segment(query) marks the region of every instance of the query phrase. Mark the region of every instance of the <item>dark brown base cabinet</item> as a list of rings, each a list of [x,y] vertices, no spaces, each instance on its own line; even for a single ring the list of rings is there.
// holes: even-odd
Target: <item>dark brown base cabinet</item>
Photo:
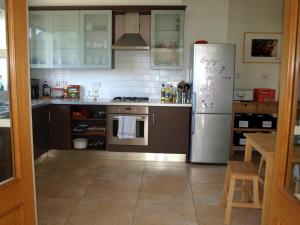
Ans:
[[[32,111],[32,122],[33,140],[34,156],[35,160],[37,158],[49,150],[49,106],[42,106],[44,107],[34,108]]]
[[[190,107],[149,107],[149,152],[154,153],[173,153],[188,154],[189,150],[190,130]]]
[[[54,104],[49,106],[50,116],[50,148],[53,149],[59,149],[64,150],[71,149],[71,144],[70,123],[70,106],[68,105],[56,105]]]

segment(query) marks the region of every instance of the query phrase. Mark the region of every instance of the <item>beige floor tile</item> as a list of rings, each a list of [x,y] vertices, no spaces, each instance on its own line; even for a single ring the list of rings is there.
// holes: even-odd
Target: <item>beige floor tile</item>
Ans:
[[[135,201],[124,201],[120,199],[117,201],[100,201],[83,199],[69,219],[66,225],[131,225],[134,213]]]
[[[174,162],[158,161],[148,161],[147,163],[146,161],[146,166],[159,167],[188,167],[189,165],[188,163],[182,162]]]
[[[203,184],[193,183],[191,184],[194,200],[196,204],[219,205],[220,204],[223,188],[223,184]]]
[[[37,200],[37,205],[38,221],[39,225],[64,225],[71,214],[79,202],[80,201],[67,199],[49,198],[41,198]]]
[[[189,178],[191,183],[219,183],[223,184],[224,182],[226,171],[226,167],[224,166],[213,166],[193,165],[188,168],[188,170]]]
[[[128,168],[137,167],[144,168],[145,164],[145,162],[144,161],[128,160],[116,160],[104,159],[106,160],[101,160],[101,166],[103,167],[107,167],[112,168],[110,167],[124,168]]]
[[[37,197],[63,198],[72,199],[79,199],[83,197],[87,190],[89,186],[92,182],[94,178],[74,178],[70,177],[52,176],[47,176],[49,177],[36,178],[36,183]]]
[[[188,183],[188,174],[186,168],[174,167],[156,167],[146,166],[145,169],[143,177],[143,181],[159,182],[163,183],[170,182],[181,182]]]
[[[132,182],[136,183],[137,181],[140,183],[142,179],[144,168],[145,167],[131,167],[127,168],[111,167],[101,167],[98,171],[96,179],[109,180],[113,180],[125,182]]]
[[[203,205],[196,205],[196,211],[199,223],[199,225],[224,225],[225,212],[225,208],[221,206]]]
[[[219,206],[200,205],[196,205],[196,210],[199,223],[199,225],[224,225],[225,215],[225,207]],[[232,210],[231,225],[260,225],[261,215],[261,210],[251,209],[233,208]]]
[[[158,182],[147,181],[143,181],[139,195],[139,200],[143,200],[148,201],[159,203],[192,203],[193,201],[190,185],[189,183],[178,182],[174,181],[164,181],[162,180]]]
[[[194,205],[192,204],[155,204],[143,201],[139,201],[136,210],[134,218],[133,225],[191,225],[198,225]]]
[[[91,178],[96,177],[101,167],[101,163],[99,162],[91,161],[93,162],[79,161],[65,161],[58,166],[59,169],[54,173],[58,176],[66,177],[81,178]]]
[[[255,209],[248,209],[238,208],[234,208],[232,211],[232,220],[231,225],[260,225],[261,221],[261,210]]]
[[[131,181],[131,182],[112,180],[106,180],[96,179],[90,186],[85,196],[85,198],[91,199],[104,200],[112,200],[117,201],[121,199],[124,200],[136,200],[137,198],[140,186],[140,181]]]

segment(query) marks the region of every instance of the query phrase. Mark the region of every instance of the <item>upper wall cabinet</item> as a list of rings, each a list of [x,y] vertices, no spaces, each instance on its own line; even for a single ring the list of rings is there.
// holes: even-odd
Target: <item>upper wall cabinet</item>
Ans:
[[[184,64],[184,10],[155,10],[151,12],[151,69],[179,69],[183,68]]]
[[[29,30],[30,48],[30,63],[32,68],[48,68],[50,65],[50,47],[51,49],[50,42],[51,34],[49,29],[50,19],[49,12],[39,12],[35,11],[30,13],[29,22],[30,26]]]
[[[111,45],[112,15],[111,11],[98,10],[96,11],[89,11],[72,10],[68,11],[30,11],[30,48],[31,68],[111,68]]]
[[[65,68],[80,67],[81,62],[80,61],[81,57],[80,56],[80,15],[79,11],[54,11],[50,13],[51,17],[51,23],[52,45],[52,64],[54,68]]]
[[[112,15],[111,11],[81,11],[81,25],[82,33],[81,31],[82,36],[83,50],[83,67],[111,68],[111,61],[112,25]]]

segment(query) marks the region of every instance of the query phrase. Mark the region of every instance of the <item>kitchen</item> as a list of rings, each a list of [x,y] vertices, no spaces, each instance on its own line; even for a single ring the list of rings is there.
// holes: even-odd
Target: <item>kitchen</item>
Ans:
[[[119,138],[113,144],[114,136],[105,137],[99,140],[99,145],[104,145],[103,149],[110,151],[160,153],[172,153],[179,157],[181,161],[189,161],[191,119],[192,101],[188,96],[185,101],[179,98],[175,100],[181,103],[161,103],[161,84],[176,86],[182,80],[192,83],[191,68],[184,65],[189,65],[189,46],[199,38],[207,39],[211,43],[217,42],[224,43],[237,43],[236,57],[236,82],[235,87],[242,88],[255,88],[259,82],[261,87],[272,88],[278,90],[279,65],[270,64],[260,67],[256,73],[250,79],[247,73],[252,69],[249,64],[243,68],[239,51],[242,47],[235,39],[234,32],[238,33],[233,24],[235,14],[229,12],[239,5],[235,1],[231,1],[231,6],[226,14],[220,17],[216,28],[222,23],[227,23],[228,28],[220,28],[230,30],[227,38],[224,31],[219,37],[212,32],[210,37],[201,34],[187,35],[187,31],[193,34],[191,26],[192,21],[190,15],[192,6],[187,3],[187,10],[183,3],[176,10],[186,10],[184,20],[186,25],[180,28],[180,32],[183,36],[179,59],[184,57],[184,61],[178,61],[179,69],[165,69],[169,66],[173,67],[173,60],[158,62],[164,64],[161,68],[152,69],[155,62],[152,51],[120,50],[112,50],[104,57],[85,58],[89,68],[79,68],[73,69],[68,66],[63,66],[65,60],[72,64],[76,59],[68,60],[63,54],[53,60],[57,67],[51,65],[50,69],[32,66],[31,73],[31,78],[40,80],[39,85],[41,90],[45,80],[54,92],[56,88],[62,88],[66,85],[80,85],[80,100],[74,99],[53,99],[33,100],[33,145],[38,146],[37,157],[47,152],[49,148],[54,149],[73,149],[73,139],[77,139],[73,129],[83,125],[82,120],[92,125],[94,129],[105,126],[108,135],[114,134],[117,127],[113,117],[127,115],[129,111],[141,112],[141,120],[138,124],[141,128],[144,137],[149,134],[148,138],[143,138],[141,145],[135,143],[133,147],[123,143]],[[118,96],[139,97],[148,98],[145,103],[127,103],[112,102],[111,100]],[[148,41],[153,40],[149,36],[153,35],[153,29],[149,29],[151,24],[149,12],[141,14],[140,19],[149,27],[143,32],[148,33]],[[79,48],[108,48],[109,41],[98,43],[89,42],[81,43]],[[64,151],[51,150],[48,156],[51,160],[57,156],[65,154]],[[117,22],[119,17],[119,21],[126,21],[121,13],[111,20]],[[30,64],[42,64],[43,60],[32,59]],[[30,8],[34,15],[43,10],[39,8]],[[87,21],[84,26],[87,31],[93,29]],[[281,20],[276,26],[277,32],[281,32]],[[71,152],[70,158],[84,155]],[[149,108],[135,108],[136,105],[140,106],[145,105]],[[59,21],[73,22],[77,20],[61,20]],[[164,10],[164,6],[158,6],[159,10]],[[115,36],[114,40],[118,40],[116,28]],[[87,152],[87,155],[93,155],[95,152]],[[274,8],[279,8],[279,4],[275,3]],[[107,31],[114,30],[112,25],[111,29],[103,29]],[[172,43],[168,43],[168,48],[172,47]],[[65,166],[59,165],[63,168],[70,172]],[[46,57],[50,57],[55,53],[51,53]],[[97,65],[104,65],[102,69]],[[193,17],[197,14],[194,10]],[[227,17],[227,22],[222,20]],[[109,158],[114,156],[104,155]],[[70,54],[74,57],[78,54]],[[163,155],[157,158],[163,159]],[[147,123],[148,129],[144,128]],[[85,13],[88,8],[84,8]]]

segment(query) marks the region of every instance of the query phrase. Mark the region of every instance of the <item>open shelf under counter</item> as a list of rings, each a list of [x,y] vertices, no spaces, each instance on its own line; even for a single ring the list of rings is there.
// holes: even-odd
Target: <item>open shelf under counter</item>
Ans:
[[[106,119],[104,118],[71,118],[72,121],[106,121]]]
[[[89,137],[87,136],[98,137],[96,136],[102,137],[106,137],[106,133],[102,132],[72,132],[71,135],[74,136],[84,136]]]

